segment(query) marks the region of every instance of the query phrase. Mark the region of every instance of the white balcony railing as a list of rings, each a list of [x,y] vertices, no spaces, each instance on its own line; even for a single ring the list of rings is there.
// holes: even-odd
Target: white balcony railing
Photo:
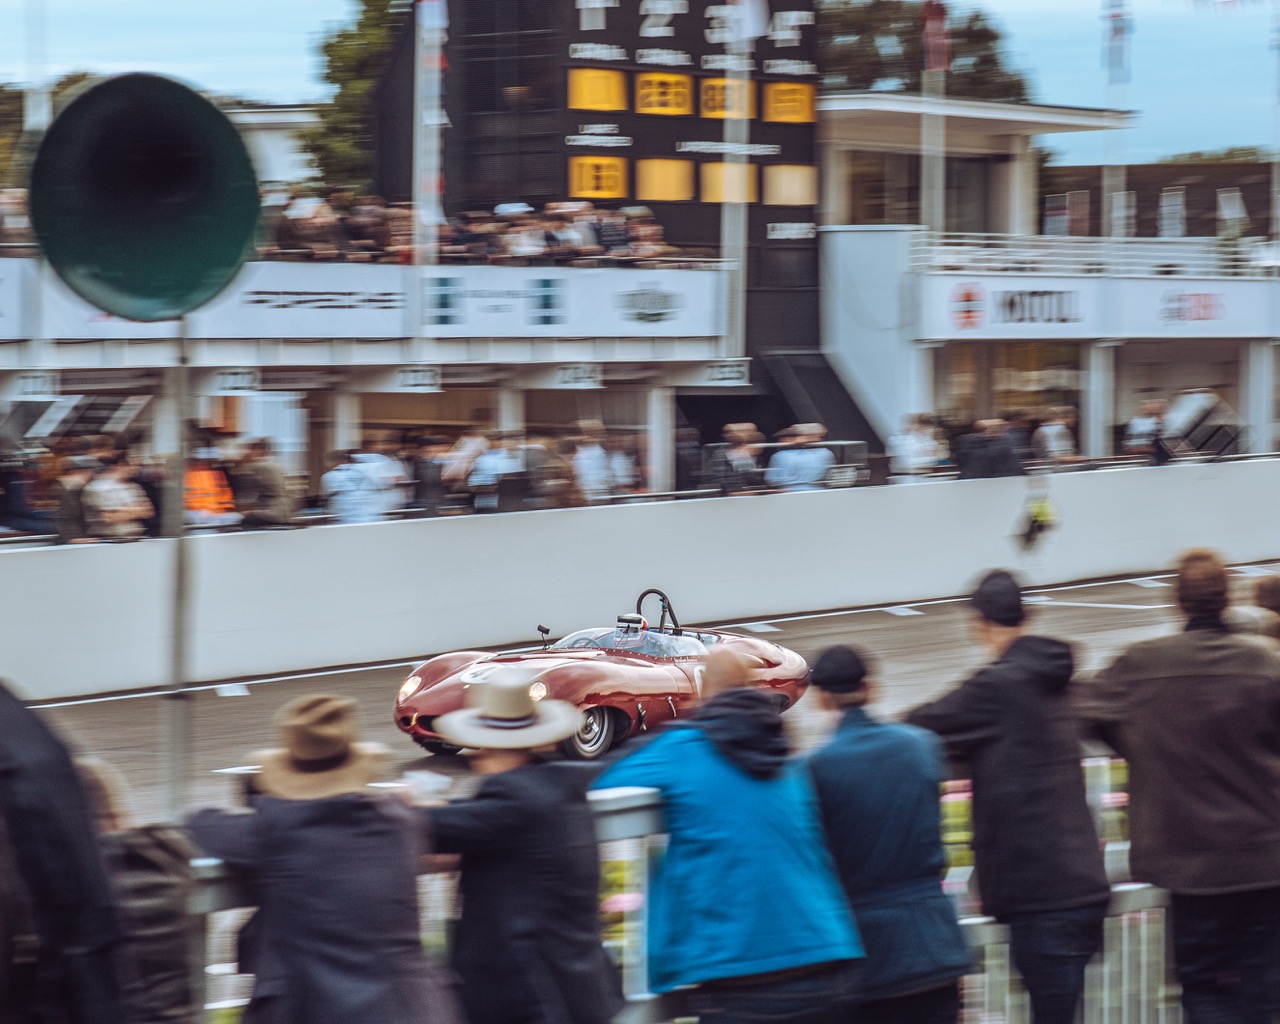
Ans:
[[[1086,274],[1147,277],[1211,277],[1256,278],[1275,277],[1280,270],[1280,244],[1256,238],[1118,238],[919,232],[912,248],[912,269],[921,272],[957,272],[967,274],[1020,274],[1069,275]]]

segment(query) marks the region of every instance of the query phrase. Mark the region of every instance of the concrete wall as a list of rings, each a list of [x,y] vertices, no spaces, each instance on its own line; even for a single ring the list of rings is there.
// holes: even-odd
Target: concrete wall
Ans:
[[[610,623],[647,586],[665,589],[685,622],[731,621],[857,605],[915,601],[964,593],[978,572],[997,565],[1019,569],[1030,584],[1050,584],[1123,573],[1165,570],[1187,546],[1211,546],[1234,562],[1280,557],[1274,510],[1280,503],[1280,461],[1062,474],[1048,481],[1061,524],[1032,556],[1022,556],[1012,537],[1029,485],[1022,478],[721,499],[193,538],[193,679],[206,680],[420,656],[453,648],[536,640],[536,623],[547,623],[557,636],[587,625]],[[163,685],[169,633],[170,541],[120,546],[22,550],[0,554],[0,670],[27,698],[47,698]]]

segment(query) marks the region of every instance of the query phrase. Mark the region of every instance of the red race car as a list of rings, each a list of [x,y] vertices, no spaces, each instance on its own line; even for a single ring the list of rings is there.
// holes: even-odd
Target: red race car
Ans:
[[[584,760],[599,758],[615,743],[658,724],[692,714],[699,701],[704,663],[711,647],[726,647],[742,655],[752,667],[753,682],[776,692],[782,708],[793,706],[807,687],[809,669],[804,659],[790,650],[758,638],[716,630],[681,628],[668,599],[660,590],[646,590],[636,602],[636,613],[619,616],[614,626],[584,629],[548,645],[546,627],[538,627],[544,638],[543,650],[496,654],[476,651],[461,651],[440,655],[417,667],[401,687],[394,707],[397,726],[433,754],[458,751],[431,730],[434,718],[463,707],[468,687],[483,684],[491,672],[515,670],[526,673],[534,699],[555,698],[569,701],[584,711],[582,729],[562,745],[565,755]],[[661,601],[661,617],[657,628],[650,628],[642,613],[643,602],[652,595]]]

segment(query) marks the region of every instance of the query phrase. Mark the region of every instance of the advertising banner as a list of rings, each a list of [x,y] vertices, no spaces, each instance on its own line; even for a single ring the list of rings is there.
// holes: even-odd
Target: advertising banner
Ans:
[[[1121,326],[1116,336],[1140,338],[1185,337],[1198,338],[1271,337],[1276,329],[1269,324],[1267,292],[1273,285],[1264,280],[1241,281],[1166,278],[1125,281],[1120,313]]]
[[[707,337],[721,334],[720,274],[714,271],[564,268],[550,267],[503,268],[463,266],[454,268],[435,267],[422,271],[422,335],[426,337],[554,337],[577,338],[610,337]]]

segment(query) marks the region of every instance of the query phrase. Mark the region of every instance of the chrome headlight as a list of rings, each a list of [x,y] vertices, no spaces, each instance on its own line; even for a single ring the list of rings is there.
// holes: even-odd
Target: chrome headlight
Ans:
[[[536,680],[529,686],[529,695],[532,700],[536,701],[540,701],[546,698],[548,694],[548,689],[546,684],[541,680]]]
[[[414,695],[420,688],[422,684],[421,679],[415,675],[411,675],[405,681],[400,688],[398,695],[398,702],[402,703]]]

